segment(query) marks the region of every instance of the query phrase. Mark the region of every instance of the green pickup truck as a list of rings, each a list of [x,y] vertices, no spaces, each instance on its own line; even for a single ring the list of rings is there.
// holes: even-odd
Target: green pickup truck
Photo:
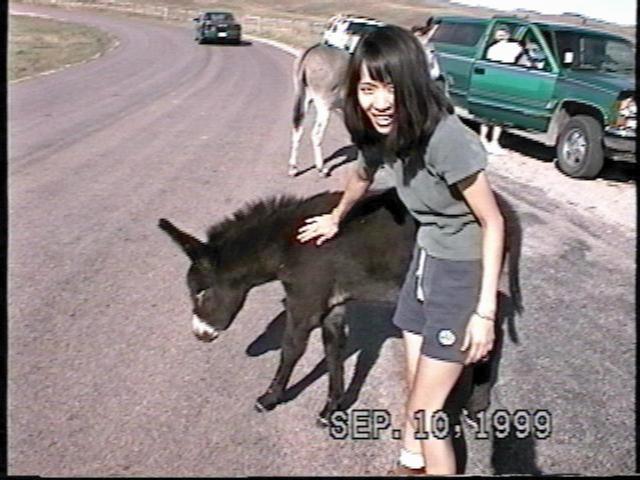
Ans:
[[[568,175],[577,178],[594,178],[602,169],[605,157],[623,161],[635,161],[636,116],[634,46],[623,37],[582,27],[533,21],[517,17],[496,17],[488,19],[461,17],[439,17],[434,20],[436,27],[430,38],[446,77],[449,94],[459,116],[476,120],[501,125],[511,132],[556,147],[558,167]]]

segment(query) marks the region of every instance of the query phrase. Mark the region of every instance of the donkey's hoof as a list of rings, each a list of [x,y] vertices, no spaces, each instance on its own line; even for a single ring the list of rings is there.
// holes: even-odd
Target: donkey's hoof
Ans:
[[[274,409],[275,405],[272,406],[268,405],[263,405],[258,399],[254,405],[254,407],[256,411],[261,413],[269,411]]]
[[[329,418],[325,417],[321,416],[323,415],[318,415],[318,417],[316,419],[316,424],[318,427],[325,428],[329,426],[330,425],[330,421]]]
[[[331,420],[333,415],[338,412],[341,411],[339,407],[331,403],[327,403],[320,413],[318,415],[316,419],[316,424],[321,427],[326,427],[330,425],[332,420]]]
[[[271,393],[266,393],[258,398],[254,406],[258,412],[263,412],[273,410],[277,406],[278,402],[276,397]]]
[[[290,167],[288,171],[288,175],[291,177],[293,177],[297,176],[298,172],[298,171],[297,167],[293,166],[291,167]]]
[[[256,401],[256,403],[254,405],[255,410],[258,412],[262,413],[267,411],[267,409],[258,401]]]

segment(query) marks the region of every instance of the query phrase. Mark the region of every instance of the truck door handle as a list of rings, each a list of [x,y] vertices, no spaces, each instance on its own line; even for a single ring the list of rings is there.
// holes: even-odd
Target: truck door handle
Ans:
[[[479,75],[484,75],[485,73],[485,69],[480,67],[474,67],[474,73],[481,74]]]

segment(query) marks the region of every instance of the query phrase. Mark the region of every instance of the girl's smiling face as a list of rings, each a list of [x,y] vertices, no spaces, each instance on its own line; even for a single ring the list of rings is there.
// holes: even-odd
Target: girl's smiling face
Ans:
[[[388,135],[393,126],[395,111],[395,105],[394,88],[393,84],[373,80],[370,76],[366,65],[362,64],[360,80],[358,84],[357,94],[359,105],[366,114],[376,131],[382,135]]]

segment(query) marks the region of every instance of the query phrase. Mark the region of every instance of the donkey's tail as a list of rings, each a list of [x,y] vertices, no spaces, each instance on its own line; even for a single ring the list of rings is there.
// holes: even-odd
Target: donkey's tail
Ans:
[[[304,120],[305,113],[306,91],[305,62],[307,55],[314,49],[321,45],[319,43],[308,48],[296,61],[293,72],[294,92],[295,97],[293,113],[293,123],[294,129],[298,129]]]
[[[298,129],[302,123],[304,119],[305,114],[305,110],[304,105],[306,100],[305,87],[303,83],[304,81],[304,73],[303,73],[300,84],[299,88],[297,88],[296,95],[293,112],[293,125],[294,129]]]

